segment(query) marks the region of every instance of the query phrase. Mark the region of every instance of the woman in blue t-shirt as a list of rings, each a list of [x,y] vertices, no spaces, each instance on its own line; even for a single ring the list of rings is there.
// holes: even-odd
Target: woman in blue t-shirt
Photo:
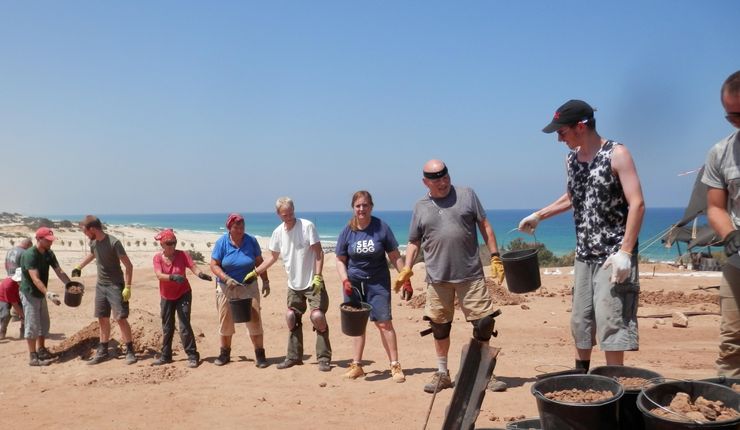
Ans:
[[[372,196],[366,191],[357,191],[352,198],[353,217],[340,234],[336,245],[337,271],[342,282],[345,302],[365,302],[371,304],[370,318],[380,331],[381,339],[389,359],[392,379],[396,382],[405,382],[405,377],[398,360],[397,337],[392,323],[391,308],[390,275],[386,255],[399,272],[404,268],[404,262],[398,249],[398,243],[387,223],[371,215],[373,206]],[[361,363],[365,342],[365,334],[353,338],[353,360],[348,371],[343,375],[347,379],[355,379],[365,375]],[[411,291],[410,283],[403,288]]]

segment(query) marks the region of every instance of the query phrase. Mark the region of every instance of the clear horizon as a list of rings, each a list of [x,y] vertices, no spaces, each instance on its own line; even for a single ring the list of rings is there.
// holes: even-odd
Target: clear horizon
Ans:
[[[727,75],[740,68],[735,48],[740,37],[736,1],[626,1],[617,3],[465,2],[424,1],[363,3],[333,1],[265,3],[248,1],[207,4],[189,1],[105,3],[78,1],[3,2],[0,8],[4,20],[0,37],[9,42],[0,47],[3,69],[0,128],[6,185],[0,190],[1,210],[26,214],[61,213],[140,214],[251,212],[271,212],[277,196],[293,196],[298,212],[345,211],[354,191],[365,188],[373,194],[376,207],[408,211],[425,191],[420,179],[423,162],[439,157],[448,163],[453,184],[473,187],[485,208],[542,208],[564,192],[566,146],[541,130],[558,106],[570,98],[584,99],[596,108],[597,129],[603,137],[625,143],[635,159],[648,207],[682,207],[688,200],[695,176],[680,174],[701,167],[711,145],[735,130],[725,119],[718,91]]]

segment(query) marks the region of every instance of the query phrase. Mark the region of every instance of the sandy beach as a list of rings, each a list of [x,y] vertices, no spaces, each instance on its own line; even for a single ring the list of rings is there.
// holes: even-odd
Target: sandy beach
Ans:
[[[403,384],[392,382],[377,330],[369,325],[364,367],[368,375],[364,380],[346,381],[341,378],[351,359],[351,339],[341,334],[339,310],[341,291],[333,254],[326,254],[324,275],[332,303],[328,314],[333,351],[332,372],[319,373],[314,355],[314,333],[304,324],[305,365],[279,371],[275,365],[285,357],[287,335],[284,320],[286,274],[280,262],[269,270],[273,294],[262,300],[266,351],[271,365],[264,370],[254,367],[254,352],[244,327],[238,327],[233,342],[232,363],[219,368],[212,363],[218,353],[217,319],[213,284],[190,276],[193,293],[192,319],[203,363],[196,369],[189,369],[176,335],[174,364],[152,368],[161,337],[158,288],[150,261],[160,246],[153,241],[155,230],[129,226],[108,226],[108,232],[122,240],[135,266],[130,315],[139,362],[128,367],[121,358],[90,367],[84,363],[98,339],[93,311],[94,266],[83,271],[82,281],[90,290],[78,308],[50,306],[52,334],[46,345],[60,357],[49,367],[29,367],[26,342],[17,339],[19,322],[11,322],[7,339],[0,342],[0,377],[3,381],[0,397],[5,407],[5,421],[25,429],[58,428],[248,428],[399,429],[422,428],[432,397],[421,390],[437,367],[431,337],[418,336],[423,328],[424,265],[414,267],[415,298],[406,303],[394,297],[394,322],[399,340],[400,360],[408,379]],[[573,349],[569,326],[571,267],[541,269],[543,286],[532,294],[512,295],[490,283],[502,315],[497,319],[498,337],[491,343],[502,349],[494,372],[510,386],[507,392],[486,394],[477,423],[478,428],[504,427],[506,421],[537,416],[537,407],[530,389],[538,374],[573,366]],[[640,351],[626,354],[626,364],[653,370],[671,378],[704,378],[713,376],[718,343],[719,311],[717,292],[718,272],[692,272],[662,264],[641,265]],[[57,228],[53,249],[67,274],[86,253],[85,236],[76,228]],[[471,335],[471,327],[457,311],[451,339],[450,369],[453,375],[458,371],[461,349]],[[201,252],[208,261],[215,234],[178,231],[178,248]],[[446,389],[437,395],[427,427],[440,428],[453,391]],[[4,256],[12,241],[33,233],[20,225],[0,225],[0,255]],[[672,327],[670,318],[645,317],[679,310],[718,313],[691,317],[687,328]],[[52,275],[50,289],[62,294],[63,284]],[[592,367],[605,364],[602,352],[595,350]],[[116,328],[112,337],[120,339]]]

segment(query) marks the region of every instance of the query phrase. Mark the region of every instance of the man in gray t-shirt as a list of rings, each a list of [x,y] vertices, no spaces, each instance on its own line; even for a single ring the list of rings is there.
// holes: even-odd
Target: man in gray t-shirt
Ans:
[[[426,268],[427,296],[424,319],[430,321],[438,363],[438,370],[431,381],[423,390],[430,393],[453,386],[447,366],[447,360],[450,344],[449,336],[454,315],[454,301],[457,296],[465,318],[474,326],[473,337],[480,341],[489,342],[494,326],[494,307],[484,279],[484,274],[478,251],[477,228],[491,254],[491,275],[501,284],[504,274],[494,233],[478,198],[473,189],[452,186],[446,165],[440,160],[430,160],[423,167],[423,182],[430,192],[415,204],[409,231],[409,242],[406,250],[405,265],[395,284],[396,293],[413,274],[411,268],[421,248]],[[495,391],[506,390],[506,384],[494,378],[489,388]]]
[[[100,342],[95,355],[87,364],[97,364],[108,359],[108,344],[110,337],[110,317],[112,311],[118,322],[122,338],[126,345],[126,364],[132,364],[137,362],[132,339],[131,327],[128,322],[129,306],[133,268],[132,264],[119,240],[103,231],[101,222],[96,216],[88,215],[80,224],[84,233],[90,241],[90,252],[85,258],[72,272],[73,277],[81,275],[82,269],[95,259],[97,268],[97,279],[95,295],[95,315],[98,319],[100,327]],[[122,263],[125,268],[125,276],[121,268]]]
[[[723,269],[723,275],[720,287],[721,322],[720,329],[720,352],[716,362],[719,375],[730,377],[740,377],[740,254],[740,198],[740,131],[737,130],[713,146],[707,157],[702,182],[709,187],[707,195],[707,217],[712,228],[724,239],[725,253],[729,258]],[[721,90],[721,101],[726,113],[726,118],[736,129],[740,129],[740,71],[735,71],[724,83]]]
[[[5,260],[5,266],[8,278],[14,275],[17,268],[20,267],[20,260],[23,253],[32,246],[32,242],[29,238],[25,238],[21,240],[18,246],[14,247],[7,252]]]

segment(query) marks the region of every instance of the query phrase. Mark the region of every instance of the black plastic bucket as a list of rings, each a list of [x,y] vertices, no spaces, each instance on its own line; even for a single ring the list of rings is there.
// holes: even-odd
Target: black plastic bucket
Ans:
[[[81,303],[84,292],[84,286],[81,282],[75,281],[69,281],[65,286],[64,302],[67,306],[72,307],[78,307]],[[80,289],[80,292],[78,293],[70,291],[71,289],[76,287]]]
[[[564,370],[551,372],[549,372],[540,374],[535,376],[536,380],[540,380],[556,376],[571,375],[582,375],[586,373],[585,369],[579,368],[572,368]]]
[[[727,377],[723,376],[719,376],[717,377],[704,379],[700,380],[704,382],[709,382],[726,386],[733,389],[733,386],[740,386],[740,378]]]
[[[511,422],[506,425],[506,430],[541,430],[542,428],[541,422],[539,418],[534,418],[530,419],[526,419]]]
[[[246,298],[244,299],[230,299],[229,301],[232,317],[233,323],[242,323],[249,322],[251,318],[252,298]]]
[[[612,378],[596,375],[564,375],[543,379],[534,383],[531,389],[532,394],[536,397],[542,430],[619,430],[618,420],[619,414],[618,403],[624,392],[622,386]],[[580,403],[564,402],[548,399],[543,395],[550,392],[571,389],[587,390],[591,389],[600,391],[607,390],[613,392],[614,396],[604,401],[589,403]]]
[[[638,388],[624,387],[624,394],[619,403],[619,416],[620,428],[623,430],[641,430],[645,428],[643,415],[637,407],[637,398],[643,387]],[[619,377],[638,378],[649,380],[657,378],[662,378],[662,375],[650,370],[627,366],[610,365],[597,367],[590,370],[589,374],[598,375],[615,378]]]
[[[671,381],[657,384],[644,389],[638,396],[637,405],[639,409],[643,414],[645,423],[645,428],[651,430],[721,429],[726,430],[735,430],[740,429],[740,417],[732,420],[702,423],[675,421],[654,414],[649,411],[659,406],[668,406],[677,392],[686,392],[694,402],[699,395],[710,401],[722,401],[725,406],[740,410],[740,395],[727,386],[701,381]]]
[[[504,271],[508,289],[513,293],[526,293],[534,291],[540,287],[541,283],[537,253],[539,249],[533,248],[531,249],[519,250],[506,252],[501,255],[501,259],[504,267]]]
[[[361,302],[359,308],[355,302],[346,302],[340,305],[341,323],[341,329],[344,334],[350,336],[362,336],[365,332],[367,323],[372,306],[369,303]],[[353,310],[344,309],[350,306]]]

